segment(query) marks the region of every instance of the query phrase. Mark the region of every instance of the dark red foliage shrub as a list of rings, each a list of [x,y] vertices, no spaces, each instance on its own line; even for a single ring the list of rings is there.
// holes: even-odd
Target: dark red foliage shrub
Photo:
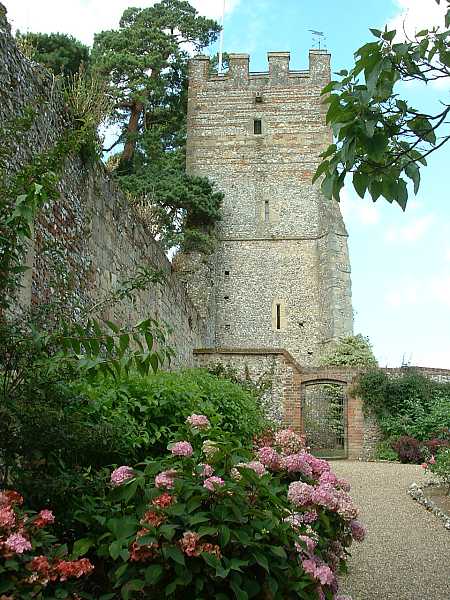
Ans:
[[[403,463],[422,463],[424,460],[423,442],[421,442],[415,438],[408,436],[401,436],[396,441],[391,444],[392,449],[398,454],[399,460]]]
[[[450,446],[450,442],[447,440],[435,438],[432,439],[427,441],[423,443],[427,450],[432,454],[436,454],[439,449],[448,447]]]

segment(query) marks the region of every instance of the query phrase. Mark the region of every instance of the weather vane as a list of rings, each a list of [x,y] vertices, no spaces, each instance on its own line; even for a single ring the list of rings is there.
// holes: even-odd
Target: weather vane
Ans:
[[[324,33],[323,32],[310,29],[309,31],[312,33],[312,40],[313,48],[322,49],[322,45],[324,50],[326,47],[326,38]]]

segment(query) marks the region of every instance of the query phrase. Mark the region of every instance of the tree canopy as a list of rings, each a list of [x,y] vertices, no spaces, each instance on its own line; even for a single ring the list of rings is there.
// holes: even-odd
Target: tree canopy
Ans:
[[[90,58],[89,52],[89,48],[70,35],[59,33],[53,33],[49,34],[41,33],[28,33],[22,34],[18,31],[16,38],[20,46],[27,48],[27,53],[31,59],[42,64],[56,75],[73,76],[79,72],[81,65],[88,66]]]
[[[122,173],[132,171],[134,154],[141,134],[146,131],[147,140],[151,137],[160,139],[163,147],[177,144],[176,138],[185,112],[186,94],[186,76],[188,49],[200,50],[216,39],[220,28],[215,21],[200,16],[186,0],[163,0],[146,9],[129,8],[123,13],[118,30],[103,31],[95,36],[93,54],[96,67],[110,82],[110,90],[115,100],[114,120],[121,126],[121,133],[115,143],[124,143],[119,169]]]
[[[321,186],[323,192],[326,197],[338,200],[347,175],[351,173],[353,186],[362,199],[367,191],[375,202],[380,196],[391,202],[395,201],[405,210],[408,198],[408,179],[412,181],[414,193],[418,191],[420,183],[420,169],[427,164],[427,156],[440,148],[450,140],[449,124],[450,102],[442,100],[440,108],[432,114],[414,107],[399,93],[399,83],[411,81],[417,81],[428,84],[450,78],[450,1],[446,0],[448,6],[444,22],[441,27],[435,27],[417,32],[414,37],[398,41],[397,31],[370,29],[375,39],[358,49],[355,54],[355,65],[349,70],[343,70],[338,73],[340,79],[333,81],[323,89],[324,101],[329,104],[326,120],[332,127],[335,140],[321,156],[323,160],[316,171],[313,181],[324,175]]]

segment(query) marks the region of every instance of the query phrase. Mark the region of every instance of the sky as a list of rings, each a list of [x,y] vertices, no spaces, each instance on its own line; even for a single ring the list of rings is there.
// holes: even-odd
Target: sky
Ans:
[[[349,235],[355,331],[369,337],[381,366],[399,366],[403,363],[421,366],[450,368],[450,194],[447,177],[450,166],[450,147],[445,147],[430,157],[428,167],[422,170],[422,182],[418,195],[409,201],[406,212],[382,199],[374,203],[367,197],[361,200],[349,185],[343,189],[341,207]],[[432,0],[225,0],[224,49],[229,52],[245,52],[251,55],[251,71],[267,70],[266,52],[290,50],[292,69],[307,68],[308,50],[312,45],[311,29],[324,32],[334,71],[352,66],[353,51],[372,38],[368,27],[381,28],[386,24],[402,33],[403,29],[410,33],[442,21],[445,2],[440,7]],[[23,31],[60,32],[69,33],[87,44],[92,44],[94,32],[116,27],[123,10],[129,6],[145,7],[154,2],[146,0],[2,0],[8,10],[8,17],[13,26]],[[401,91],[416,108],[434,109],[441,100],[449,101],[450,85],[406,84]],[[190,0],[203,15],[220,19],[223,0]],[[211,54],[218,52],[216,44],[206,51]]]

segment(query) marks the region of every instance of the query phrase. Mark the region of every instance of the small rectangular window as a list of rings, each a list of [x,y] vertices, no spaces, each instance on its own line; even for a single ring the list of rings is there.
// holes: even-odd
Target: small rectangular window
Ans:
[[[262,134],[262,123],[261,119],[254,119],[254,134],[258,135]]]
[[[267,224],[269,221],[270,214],[269,207],[269,200],[265,200],[264,209],[264,219]]]
[[[276,304],[276,329],[279,330],[281,329],[281,306],[280,304]]]
[[[224,274],[226,275],[224,276],[229,276],[230,272],[229,270],[225,270]]]

